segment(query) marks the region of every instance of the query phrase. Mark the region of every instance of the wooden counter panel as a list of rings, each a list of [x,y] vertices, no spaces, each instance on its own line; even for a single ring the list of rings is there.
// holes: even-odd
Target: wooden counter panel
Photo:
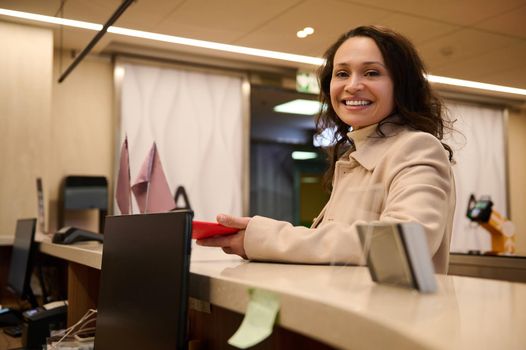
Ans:
[[[97,309],[99,287],[100,281],[100,270],[76,263],[70,262],[68,269],[68,300],[69,304],[68,311],[68,327],[74,324],[90,309]]]
[[[238,348],[229,345],[227,341],[236,331],[239,327],[243,319],[244,315],[229,310],[224,308],[212,305],[210,313],[198,311],[190,308],[189,313],[189,337],[193,344],[196,340],[200,344],[199,349],[232,350]],[[314,350],[328,350],[334,348],[313,339],[275,325],[272,333],[267,339],[249,349],[254,350],[287,350],[291,349]]]

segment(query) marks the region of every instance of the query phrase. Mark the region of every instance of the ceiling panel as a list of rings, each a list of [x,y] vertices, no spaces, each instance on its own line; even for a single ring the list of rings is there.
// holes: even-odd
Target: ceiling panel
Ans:
[[[78,20],[97,23],[101,24],[107,21],[120,4],[119,0],[98,1],[69,0],[65,2],[63,9],[63,15],[61,15],[59,11],[61,1],[49,1],[55,5],[50,6],[50,10],[46,11],[49,13],[42,13],[48,15]],[[40,2],[46,2],[45,0]]]
[[[430,72],[434,74],[434,70],[452,65],[461,60],[476,57],[481,54],[485,54],[491,51],[511,46],[517,43],[514,39],[495,34],[487,33],[469,29],[465,29],[450,34],[420,45],[418,48]]]
[[[397,0],[342,0],[351,3],[357,3],[376,8],[380,8],[387,9],[393,12],[414,15],[422,18],[433,19],[448,23],[463,25],[469,25],[493,16],[496,14],[503,13],[521,6],[526,2],[523,0],[503,0],[497,1],[475,0]]]
[[[183,2],[184,4],[184,0],[173,0],[169,1],[163,0],[145,0],[132,3],[116,22],[115,25],[118,26],[142,30],[152,31],[157,23],[161,21]],[[121,4],[123,0],[69,0],[65,3],[64,10],[64,17],[103,24],[108,20]]]
[[[522,66],[522,67],[494,73],[489,75],[484,79],[490,82],[494,82],[496,84],[514,87],[526,89],[525,76],[526,78],[526,66]]]
[[[395,13],[391,13],[383,19],[379,24],[397,31],[408,37],[416,46],[455,31],[458,31],[462,27],[455,25],[446,23],[439,21],[420,18],[404,14]]]
[[[236,44],[286,52],[294,51],[294,53],[316,56],[321,56],[327,47],[344,32],[356,26],[379,22],[388,15],[387,11],[380,10],[333,0],[320,1],[316,0],[308,0],[288,11],[283,13],[257,30],[238,40]],[[296,38],[296,32],[309,25],[315,29],[315,34],[304,39]]]
[[[182,0],[138,0],[133,3],[118,20],[116,24],[118,26],[148,31],[155,31],[155,27],[186,1]],[[111,13],[113,13],[118,7],[122,0],[112,1],[112,8]],[[96,0],[97,2],[106,3],[106,0]],[[76,1],[85,2],[85,0],[74,0]],[[108,19],[104,19],[105,22]]]
[[[203,0],[185,1],[174,11],[155,27],[157,32],[168,33],[175,35],[225,43],[234,43],[236,39],[256,29],[281,13],[296,5],[300,0],[267,0],[263,7],[261,1],[252,0],[248,1],[230,0],[219,0],[215,1]]]
[[[526,58],[526,42],[516,39],[514,44],[497,50],[493,50],[483,54],[457,61],[453,64],[447,65],[436,69],[433,73],[452,76],[469,80],[484,81],[490,83],[505,85],[510,85],[505,80],[499,77],[499,73],[503,71],[508,71],[518,69],[525,66]],[[522,83],[522,87],[526,89],[526,84]],[[489,77],[492,77],[490,82]]]
[[[521,7],[508,12],[504,14],[493,17],[492,18],[477,24],[475,27],[507,35],[521,38],[526,40],[526,4]]]

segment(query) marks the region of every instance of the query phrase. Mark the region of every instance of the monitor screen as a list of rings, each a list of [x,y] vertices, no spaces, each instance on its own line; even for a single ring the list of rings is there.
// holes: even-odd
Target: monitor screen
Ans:
[[[184,349],[186,341],[188,285],[192,223],[192,212],[187,209],[165,213],[113,216],[106,217],[104,234],[105,236],[102,261],[101,283],[98,304],[95,344],[96,350],[145,349]]]
[[[36,221],[35,217],[30,219],[18,219],[16,227],[15,238],[13,246],[8,278],[8,287],[20,297],[25,298],[29,297],[30,291],[30,282],[33,266],[32,261],[34,245],[33,246],[36,225]]]

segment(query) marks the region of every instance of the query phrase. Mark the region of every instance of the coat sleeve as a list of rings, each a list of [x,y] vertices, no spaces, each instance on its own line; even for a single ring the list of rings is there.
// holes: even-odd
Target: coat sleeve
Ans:
[[[362,260],[362,253],[358,235],[356,231],[356,224],[366,222],[362,221],[351,224],[336,222],[324,224],[316,228],[310,228],[299,226],[294,226],[289,223],[255,215],[250,221],[246,230],[244,248],[249,259],[254,260],[318,264],[333,263],[360,264]]]
[[[449,211],[448,205],[451,194],[451,171],[448,159],[440,142],[430,135],[419,133],[402,142],[392,146],[373,171],[383,172],[380,176],[387,191],[385,202],[378,221],[389,222],[405,222],[412,221],[421,223],[424,227],[427,235],[431,255],[435,254],[442,243],[447,219],[445,213]],[[347,223],[332,221],[323,223],[316,228],[296,227],[286,222],[256,216],[250,220],[245,236],[245,250],[249,259],[302,263],[336,263],[360,264],[364,261],[356,228],[356,224],[366,224],[363,220]]]

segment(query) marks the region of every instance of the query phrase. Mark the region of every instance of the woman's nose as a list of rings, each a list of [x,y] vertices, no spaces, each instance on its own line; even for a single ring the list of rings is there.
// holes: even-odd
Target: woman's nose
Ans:
[[[363,84],[359,76],[353,75],[354,76],[350,77],[345,86],[345,91],[351,93],[353,93],[359,91],[363,89]]]

